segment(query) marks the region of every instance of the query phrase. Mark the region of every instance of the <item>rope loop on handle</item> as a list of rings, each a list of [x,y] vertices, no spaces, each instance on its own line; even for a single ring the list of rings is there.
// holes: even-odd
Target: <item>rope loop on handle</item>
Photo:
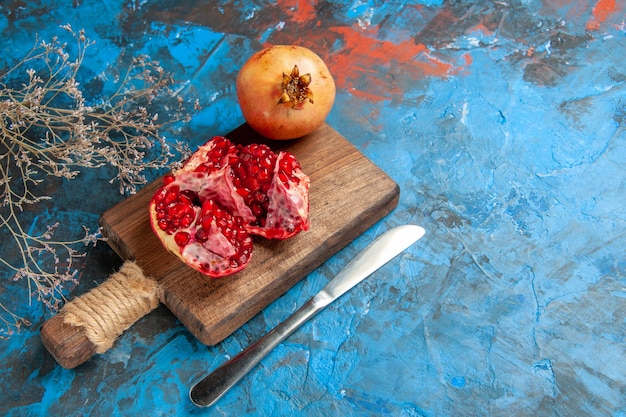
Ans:
[[[147,314],[157,307],[163,291],[154,280],[145,277],[140,267],[134,261],[126,261],[118,271],[110,276],[105,282],[83,295],[67,303],[63,308],[61,312],[65,324],[82,327],[87,337],[96,348],[96,353],[102,353],[109,349],[121,334],[140,318]]]

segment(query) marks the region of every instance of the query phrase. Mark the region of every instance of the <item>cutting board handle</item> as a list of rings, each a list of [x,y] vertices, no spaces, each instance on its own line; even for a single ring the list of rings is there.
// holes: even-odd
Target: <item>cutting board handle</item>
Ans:
[[[42,326],[40,332],[43,344],[59,364],[66,369],[71,369],[85,362],[95,354],[107,351],[121,334],[139,319],[150,312],[158,306],[162,295],[162,290],[154,280],[146,277],[140,267],[134,261],[126,261],[119,270],[113,274],[104,282],[87,293],[65,304],[59,313],[45,322]]]

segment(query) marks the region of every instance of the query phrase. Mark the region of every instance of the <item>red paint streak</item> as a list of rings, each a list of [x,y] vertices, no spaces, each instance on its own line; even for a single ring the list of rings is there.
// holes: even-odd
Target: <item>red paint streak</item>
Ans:
[[[586,29],[591,31],[599,29],[601,25],[610,15],[616,11],[616,4],[615,0],[598,0],[595,5],[592,11],[592,18],[588,21],[586,25]]]
[[[464,68],[469,68],[471,65],[473,61],[473,60],[472,56],[468,53],[465,53],[463,56],[464,64]]]
[[[348,27],[335,27],[328,29],[341,39],[343,46],[341,50],[329,56],[327,62],[338,86],[345,89],[354,94],[372,101],[387,100],[403,96],[404,88],[413,80],[429,76],[445,78],[458,72],[459,68],[452,64],[434,56],[425,45],[416,43],[411,40],[405,40],[399,43],[377,40],[369,37],[360,32]],[[472,59],[465,56],[465,65]]]
[[[290,22],[301,24],[313,22],[317,19],[316,5],[318,1],[290,0],[279,0],[277,3],[278,7],[290,17]]]
[[[477,32],[479,32],[485,35],[493,35],[494,31],[489,28],[484,24],[483,23],[479,23],[474,27],[469,30],[468,33]]]

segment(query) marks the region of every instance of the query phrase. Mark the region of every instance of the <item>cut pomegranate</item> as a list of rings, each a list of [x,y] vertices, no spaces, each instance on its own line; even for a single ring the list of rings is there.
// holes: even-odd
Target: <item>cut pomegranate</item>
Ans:
[[[249,203],[253,213],[258,202],[260,214],[255,221],[248,224],[247,229],[250,233],[264,236],[271,239],[285,239],[293,236],[303,230],[307,230],[309,226],[308,218],[309,204],[308,196],[309,184],[309,179],[302,171],[299,163],[293,154],[286,152],[280,152],[276,158],[271,176],[271,182],[261,185],[261,193],[254,193],[254,200]]]
[[[287,152],[274,153],[267,145],[254,144],[245,146],[232,144],[227,138],[217,136],[201,146],[179,170],[164,176],[162,185],[154,194],[150,204],[150,220],[152,228],[165,247],[193,268],[211,277],[220,277],[237,272],[246,267],[251,258],[253,245],[250,233],[272,239],[285,239],[309,228],[309,203],[308,199],[309,179],[303,172],[295,156]]]

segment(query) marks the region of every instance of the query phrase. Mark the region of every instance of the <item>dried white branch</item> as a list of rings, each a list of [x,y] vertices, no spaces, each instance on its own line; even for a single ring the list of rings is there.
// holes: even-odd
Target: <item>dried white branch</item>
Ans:
[[[113,168],[115,174],[109,181],[118,184],[119,193],[131,194],[147,182],[146,171],[167,168],[182,154],[187,155],[190,151],[181,143],[170,146],[160,132],[165,125],[189,120],[185,102],[172,89],[174,82],[158,62],[142,55],[134,59],[125,73],[118,81],[117,89],[97,104],[87,104],[77,79],[87,48],[94,44],[82,30],[75,32],[70,25],[62,25],[76,43],[76,56],[73,60],[66,51],[67,44],[55,37],[49,42],[37,39],[34,46],[22,59],[0,76],[0,231],[4,247],[14,246],[9,253],[20,253],[15,260],[1,253],[0,264],[13,272],[13,281],[27,284],[32,298],[55,311],[64,300],[65,285],[77,283],[76,260],[85,256],[85,248],[101,239],[99,232],[90,232],[86,227],[84,236],[69,240],[57,239],[57,232],[64,224],[52,224],[43,234],[35,235],[23,226],[25,208],[50,199],[44,186],[51,176],[74,181],[83,169]],[[29,321],[13,313],[6,303],[0,300],[0,337],[7,335]],[[165,100],[175,110],[162,114],[149,110],[157,100]],[[196,101],[192,108],[198,109]]]

